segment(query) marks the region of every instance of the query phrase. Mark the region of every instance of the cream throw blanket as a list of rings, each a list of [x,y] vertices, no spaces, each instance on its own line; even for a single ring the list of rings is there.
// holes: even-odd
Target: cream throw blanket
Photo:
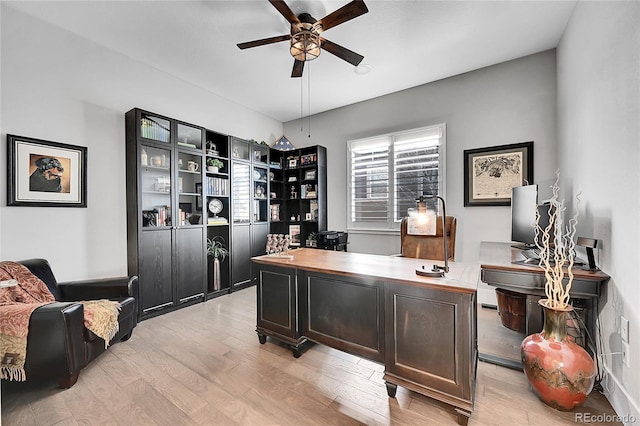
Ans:
[[[23,265],[15,262],[0,262],[0,281],[13,279],[17,280],[18,285],[12,287],[0,288],[0,371],[2,379],[21,381],[27,380],[24,368],[26,358],[27,341],[30,317],[33,311],[42,305],[54,302],[54,298],[44,283]],[[118,316],[120,309],[120,303],[108,300],[80,301],[84,306],[84,325],[97,336],[105,340],[105,349],[119,330]]]

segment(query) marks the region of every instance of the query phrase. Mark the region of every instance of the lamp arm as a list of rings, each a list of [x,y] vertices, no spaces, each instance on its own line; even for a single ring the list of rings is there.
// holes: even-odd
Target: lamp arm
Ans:
[[[444,199],[437,195],[422,195],[415,201],[423,204],[425,199],[429,199],[438,198],[442,204],[442,225],[443,239],[444,261],[444,267],[439,265],[434,264],[431,270],[426,270],[424,267],[416,269],[416,274],[429,277],[443,277],[449,272],[448,259],[448,241],[446,229],[446,208]]]
[[[444,258],[444,270],[447,274],[449,272],[448,259],[448,241],[446,229],[446,209],[445,202],[443,198],[439,196],[435,196],[442,202],[442,230],[443,234]]]

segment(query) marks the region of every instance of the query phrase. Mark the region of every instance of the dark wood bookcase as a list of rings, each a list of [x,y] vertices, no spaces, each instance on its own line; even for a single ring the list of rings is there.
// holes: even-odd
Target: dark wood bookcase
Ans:
[[[265,254],[267,237],[269,230],[269,173],[270,146],[231,137],[231,183],[232,205],[231,219],[232,223],[231,235],[232,239],[231,262],[231,290],[237,290],[255,284],[257,279],[251,261],[251,257]]]
[[[221,263],[220,288],[213,288],[213,259],[209,258],[206,251],[207,238],[219,237],[230,247],[230,228],[228,220],[231,209],[229,186],[229,137],[205,128],[136,108],[126,113],[126,182],[128,247],[128,274],[139,276],[140,292],[138,299],[140,320],[228,292],[230,286],[229,259]],[[207,169],[207,160],[217,158],[223,165],[216,171]],[[214,198],[220,201],[215,205],[223,207],[215,215],[208,207]]]
[[[301,247],[311,247],[316,245],[314,235],[327,229],[327,152],[325,147],[317,145],[288,151],[271,150],[269,174],[270,174],[270,210],[269,214],[270,224],[270,233],[277,234],[291,234],[293,243]]]

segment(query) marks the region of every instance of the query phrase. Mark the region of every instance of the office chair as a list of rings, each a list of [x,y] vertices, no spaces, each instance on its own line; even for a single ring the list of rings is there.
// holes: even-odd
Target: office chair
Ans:
[[[442,217],[438,216],[436,222],[436,235],[412,235],[407,233],[408,223],[407,225],[408,217],[404,217],[401,223],[401,255],[405,257],[436,260],[444,260],[442,225]],[[449,260],[453,261],[455,257],[456,218],[451,216],[446,216],[445,220],[446,224],[448,244],[448,254]]]

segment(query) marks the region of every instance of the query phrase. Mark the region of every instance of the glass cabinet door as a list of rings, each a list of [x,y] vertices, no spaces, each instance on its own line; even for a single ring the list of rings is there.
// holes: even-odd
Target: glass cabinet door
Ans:
[[[232,138],[232,147],[231,158],[233,159],[250,160],[249,154],[250,156],[249,151],[250,143],[246,141],[240,139]]]
[[[178,219],[175,224],[178,226],[185,226],[201,224],[203,215],[203,207],[202,166],[202,156],[185,152],[178,152],[177,156],[178,178],[177,187],[179,204],[178,207]]]
[[[264,222],[268,221],[268,195],[269,191],[268,180],[268,171],[267,167],[255,166],[254,164],[252,176],[253,200],[253,209],[252,213],[254,222]]]
[[[238,162],[234,162],[232,165],[232,177],[231,182],[232,186],[233,212],[232,220],[234,224],[241,223],[249,223],[251,216],[251,186],[252,184],[250,174],[251,172],[250,165]]]
[[[145,113],[141,113],[140,118],[139,129],[141,137],[147,139],[160,142],[170,142],[171,130],[170,122],[169,120]]]
[[[178,123],[177,126],[177,137],[176,142],[179,147],[183,147],[197,149],[202,149],[203,131],[202,129]]]
[[[171,226],[172,222],[171,211],[171,182],[170,151],[168,150],[142,145],[140,149],[140,177],[141,187],[142,227],[158,227]]]
[[[269,156],[269,146],[261,144],[252,144],[252,161],[255,163],[260,163],[267,164]]]

